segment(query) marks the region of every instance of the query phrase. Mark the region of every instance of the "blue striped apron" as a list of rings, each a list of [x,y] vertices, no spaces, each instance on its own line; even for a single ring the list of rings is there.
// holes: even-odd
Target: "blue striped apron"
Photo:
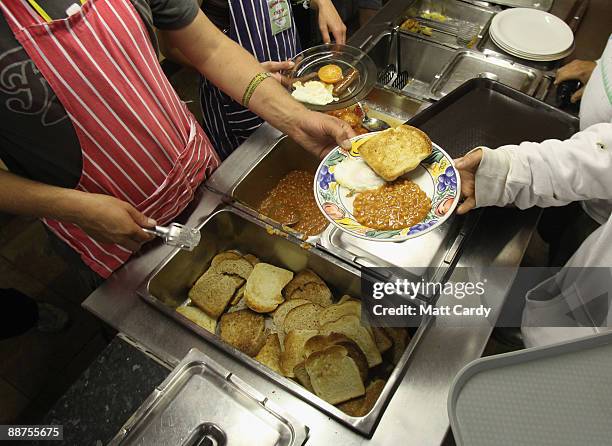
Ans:
[[[273,36],[268,11],[267,0],[228,0],[230,12],[230,28],[228,33],[229,37],[255,56],[258,61],[283,61],[293,57],[301,50],[292,13],[292,27]],[[224,159],[249,137],[264,121],[259,117],[233,100],[202,76],[200,86],[200,95],[204,129],[220,157]]]

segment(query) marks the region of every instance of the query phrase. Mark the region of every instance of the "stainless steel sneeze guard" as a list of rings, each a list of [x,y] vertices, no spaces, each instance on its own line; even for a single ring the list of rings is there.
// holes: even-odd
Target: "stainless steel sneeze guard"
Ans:
[[[199,228],[202,233],[202,243],[192,252],[176,250],[151,273],[137,292],[144,299],[169,317],[196,333],[206,340],[275,382],[314,406],[362,434],[367,436],[371,435],[384,411],[386,405],[397,386],[413,350],[430,322],[430,318],[424,318],[416,331],[411,333],[411,339],[399,361],[389,377],[382,393],[370,413],[359,418],[349,416],[334,406],[321,399],[295,382],[275,372],[224,342],[218,337],[181,316],[174,309],[186,301],[188,290],[208,266],[213,256],[221,250],[232,249],[255,254],[263,261],[295,271],[310,267],[329,285],[335,297],[345,294],[357,295],[360,289],[360,276],[358,270],[315,248],[305,249],[283,236],[272,236],[268,234],[263,223],[236,209],[223,207],[212,214]]]
[[[128,445],[152,446],[157,445],[197,446],[210,444],[220,446],[252,446],[255,438],[258,445],[281,446],[300,446],[306,443],[308,428],[290,414],[286,413],[263,395],[196,349],[192,349],[182,361],[145,401],[125,424],[109,444],[113,446]]]

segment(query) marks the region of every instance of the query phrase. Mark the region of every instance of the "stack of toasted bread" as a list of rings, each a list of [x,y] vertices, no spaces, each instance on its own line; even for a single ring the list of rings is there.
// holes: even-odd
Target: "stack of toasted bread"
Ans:
[[[336,405],[351,416],[364,416],[371,410],[385,384],[383,377],[388,375],[406,347],[408,332],[404,329],[377,328],[362,323],[360,300],[344,295],[335,304],[330,289],[316,273],[308,269],[297,273],[262,262],[252,255],[243,255],[236,251],[226,251],[215,255],[210,266],[195,283],[189,293],[191,304],[176,308],[181,314],[207,330],[220,336],[224,341],[278,373],[295,380],[324,400]],[[388,359],[386,365],[383,356]]]

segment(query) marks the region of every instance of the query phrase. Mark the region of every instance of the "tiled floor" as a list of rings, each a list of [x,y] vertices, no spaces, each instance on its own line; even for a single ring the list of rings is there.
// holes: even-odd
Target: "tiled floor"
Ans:
[[[14,421],[16,414],[22,413],[28,404],[30,400],[21,392],[4,379],[0,378],[0,424],[5,424]]]
[[[25,218],[2,216],[0,231],[0,288],[14,288],[38,301],[51,303],[65,310],[70,315],[70,324],[64,332],[54,334],[42,333],[34,328],[20,336],[0,341],[0,422],[22,421],[27,414],[43,413],[71,382],[67,378],[75,378],[106,344],[101,323],[79,306],[85,296],[76,294],[70,283],[70,271],[62,259],[54,255],[49,245],[46,232],[39,221]]]

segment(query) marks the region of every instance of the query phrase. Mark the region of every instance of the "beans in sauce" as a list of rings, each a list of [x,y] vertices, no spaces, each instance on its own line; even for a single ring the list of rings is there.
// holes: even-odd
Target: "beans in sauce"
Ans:
[[[431,208],[431,200],[416,183],[408,180],[401,180],[384,185],[376,190],[362,192],[356,195],[353,205],[354,209],[353,214],[356,220],[365,227],[381,230],[395,230],[410,227],[422,221],[426,216]]]
[[[282,224],[290,225],[295,230],[309,236],[320,234],[328,226],[328,221],[318,209],[313,192],[314,174],[304,171],[296,171],[287,173],[268,194],[259,207],[258,211]]]

